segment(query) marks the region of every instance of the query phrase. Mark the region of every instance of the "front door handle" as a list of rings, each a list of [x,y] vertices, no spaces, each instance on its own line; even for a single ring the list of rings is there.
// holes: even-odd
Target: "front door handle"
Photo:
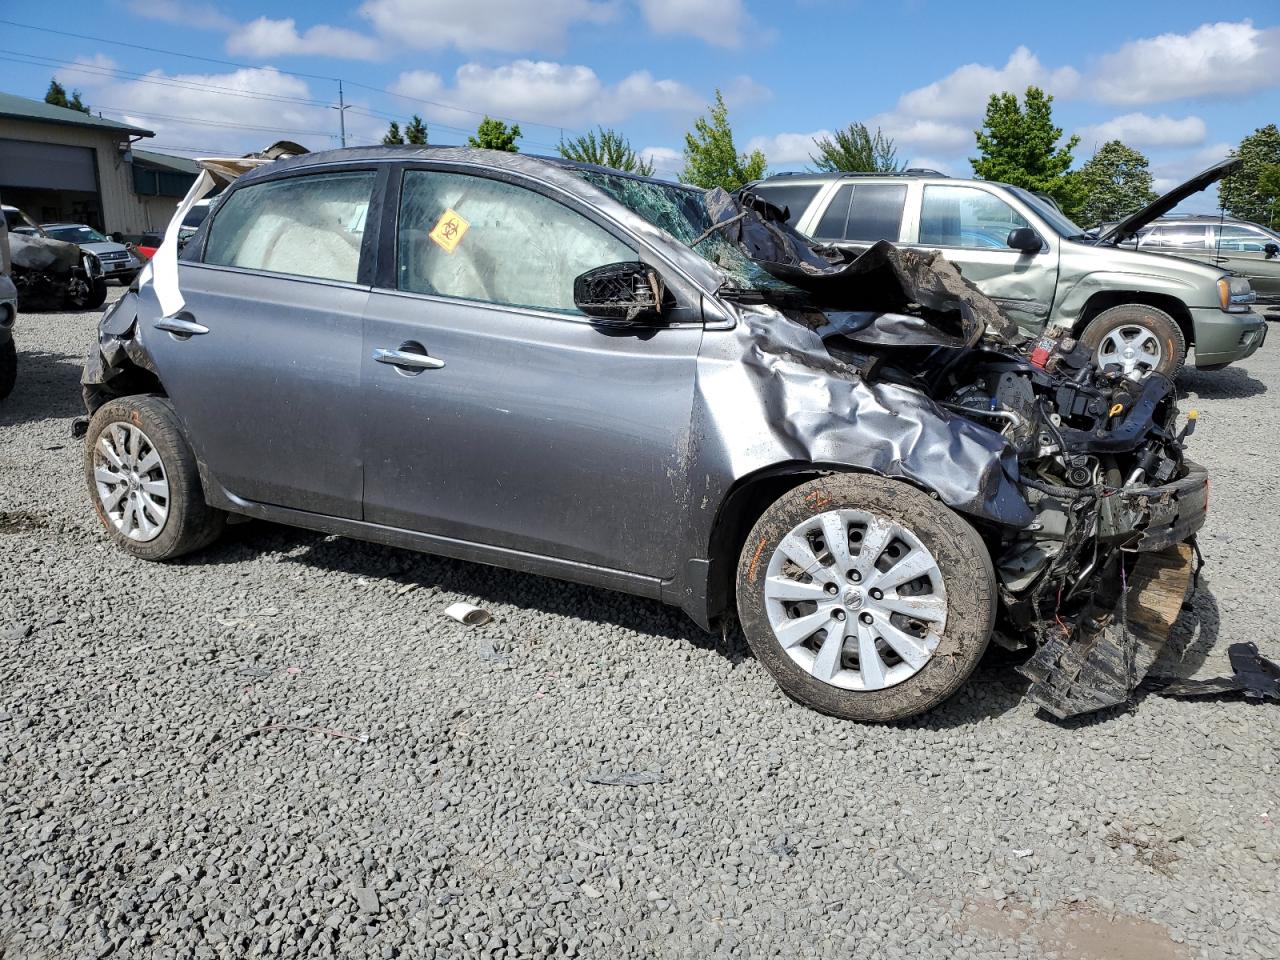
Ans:
[[[181,313],[171,317],[164,317],[154,323],[156,329],[167,331],[177,336],[184,338],[194,335],[200,335],[209,333],[208,327],[195,321],[190,314]]]
[[[438,369],[445,366],[444,361],[433,357],[422,351],[420,346],[415,350],[407,350],[402,348],[398,349],[375,348],[372,355],[375,361],[392,365],[397,367],[417,370]]]

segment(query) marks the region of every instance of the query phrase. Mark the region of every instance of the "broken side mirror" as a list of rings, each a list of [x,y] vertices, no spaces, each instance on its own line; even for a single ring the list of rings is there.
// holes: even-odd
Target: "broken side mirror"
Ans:
[[[1280,256],[1280,245],[1273,242],[1269,242],[1264,247],[1265,259],[1273,259]]]
[[[1042,248],[1042,240],[1031,227],[1022,227],[1010,231],[1007,237],[1006,244],[1009,248],[1025,253],[1039,253]]]
[[[635,261],[608,264],[589,270],[574,279],[574,304],[587,316],[602,320],[629,323],[657,320],[662,314],[666,288],[657,272],[643,262]]]

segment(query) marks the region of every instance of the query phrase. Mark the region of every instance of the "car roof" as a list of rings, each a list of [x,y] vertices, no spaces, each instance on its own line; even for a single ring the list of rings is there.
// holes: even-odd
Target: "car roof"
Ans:
[[[39,225],[44,228],[55,227],[86,227],[89,225],[75,222],[60,222],[46,222]]]
[[[332,149],[283,158],[256,167],[237,178],[237,183],[269,178],[290,171],[328,164],[372,161],[377,162],[392,162],[418,159],[467,163],[525,173],[535,176],[549,168],[587,171],[623,177],[656,184],[666,188],[676,188],[702,192],[698,187],[558,157],[445,145],[378,145]]]

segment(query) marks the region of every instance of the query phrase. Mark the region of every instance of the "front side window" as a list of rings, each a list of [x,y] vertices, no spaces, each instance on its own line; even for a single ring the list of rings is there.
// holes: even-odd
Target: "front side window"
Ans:
[[[1276,239],[1255,228],[1229,224],[1212,227],[1214,235],[1212,241],[1221,251],[1240,252],[1263,252],[1268,243],[1277,243]]]
[[[920,219],[919,243],[930,245],[976,249],[1007,249],[1007,237],[1012,230],[1031,226],[1026,220],[1005,201],[983,190],[971,187],[944,185],[927,185],[924,190]]]
[[[1199,225],[1164,225],[1154,227],[1140,237],[1139,247],[1159,247],[1183,249],[1203,249],[1205,245],[1205,234],[1204,227]]]
[[[411,170],[404,175],[397,243],[398,286],[400,290],[497,304],[578,314],[573,297],[574,278],[587,271],[607,264],[637,260],[636,252],[587,218],[556,201],[524,187],[465,174]]]
[[[205,263],[300,276],[350,282],[357,281],[361,247],[375,174],[370,172],[307,175],[243,187],[230,195],[219,210],[210,230],[204,257]]]

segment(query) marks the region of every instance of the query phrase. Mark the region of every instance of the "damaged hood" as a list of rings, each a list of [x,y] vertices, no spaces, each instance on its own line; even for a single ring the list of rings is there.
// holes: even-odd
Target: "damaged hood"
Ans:
[[[1230,158],[1210,167],[1166,193],[1101,234],[1096,241],[1097,246],[1120,243],[1127,239],[1155,220],[1169,212],[1181,202],[1194,194],[1203,190],[1239,169],[1243,161],[1238,158]]]
[[[37,235],[14,233],[9,235],[12,266],[31,271],[61,273],[71,271],[79,264],[81,254],[80,249],[76,244]]]

